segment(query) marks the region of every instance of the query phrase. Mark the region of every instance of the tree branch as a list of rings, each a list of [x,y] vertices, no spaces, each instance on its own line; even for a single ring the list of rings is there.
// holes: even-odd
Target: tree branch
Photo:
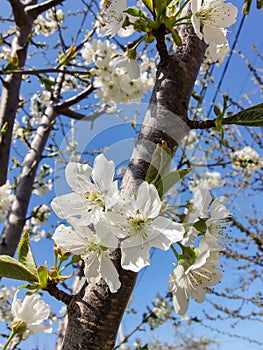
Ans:
[[[27,211],[32,192],[35,177],[39,163],[42,158],[42,153],[54,124],[57,114],[55,106],[56,102],[59,100],[61,87],[64,74],[62,72],[58,77],[54,91],[53,100],[50,101],[37,129],[29,150],[23,161],[21,172],[17,180],[17,184],[15,194],[15,199],[13,202],[4,226],[2,233],[0,245],[0,254],[13,256],[15,252],[21,236],[27,215]]]
[[[6,77],[3,83],[0,105],[0,131],[5,126],[6,132],[0,134],[0,162],[1,166],[0,171],[0,186],[6,182],[12,135],[14,122],[18,108],[20,88],[22,79],[22,73],[14,75],[12,74]],[[28,42],[28,38],[31,33],[33,22],[31,17],[27,15],[24,9],[24,5],[18,0],[9,0],[12,7],[16,23],[16,30],[12,45],[13,55],[16,54],[18,58],[18,67],[24,67],[27,54]]]
[[[52,296],[56,298],[58,300],[63,302],[67,305],[69,305],[73,297],[74,296],[72,296],[61,290],[55,285],[51,285],[53,284],[49,285],[48,286],[45,290]]]
[[[188,120],[188,125],[190,128],[191,129],[207,129],[214,128],[216,126],[215,121],[216,123],[216,119],[212,120],[206,120],[202,121]]]
[[[20,74],[27,75],[36,75],[50,73],[64,73],[69,75],[73,75],[80,74],[87,75],[87,70],[65,70],[61,68],[47,68],[45,69],[27,70],[17,69],[8,71],[2,70],[0,70],[0,75]]]
[[[49,0],[44,2],[43,3],[29,6],[26,7],[26,12],[32,16],[34,18],[38,17],[37,16],[53,7],[54,7],[60,4],[66,0]]]
[[[81,101],[88,96],[94,91],[95,91],[95,87],[92,86],[92,85],[90,86],[81,92],[79,94],[72,97],[61,103],[57,103],[56,106],[56,110],[58,114],[64,113],[62,111]]]
[[[69,108],[65,108],[67,109],[64,109],[59,113],[65,116],[69,117],[76,120],[90,121],[94,121],[96,119],[100,116],[104,114],[106,110],[101,111],[99,112],[95,112],[91,115],[85,115],[74,111]]]
[[[11,5],[15,21],[16,25],[20,27],[21,26],[25,24],[28,20],[28,19],[27,15],[25,11],[25,6],[19,1],[21,0],[9,0],[9,1]]]

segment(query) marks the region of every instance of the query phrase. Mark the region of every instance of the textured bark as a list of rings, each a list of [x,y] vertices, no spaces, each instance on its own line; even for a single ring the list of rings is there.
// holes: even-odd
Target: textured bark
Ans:
[[[206,47],[194,34],[191,26],[183,26],[180,32],[184,43],[182,47],[177,47],[167,55],[162,34],[158,42],[158,48],[161,58],[157,73],[157,79],[139,138],[132,156],[128,170],[123,181],[122,190],[128,193],[134,193],[140,182],[144,180],[152,155],[157,143],[165,140],[171,148],[179,142],[189,129],[187,125],[187,108],[194,84],[197,75],[203,58]],[[123,270],[120,265],[120,251],[116,250],[113,255],[113,260],[119,272],[122,285],[117,293],[111,294],[106,284],[102,281],[96,285],[90,284],[79,293],[75,295],[68,307],[68,324],[62,348],[64,350],[106,350],[113,349],[119,325],[123,314],[135,284],[136,274],[130,271]]]
[[[59,101],[62,84],[65,74],[61,73],[58,78],[54,91],[53,96],[42,118],[39,126],[32,141],[31,146],[23,162],[21,172],[18,178],[15,194],[15,199],[12,204],[11,208],[9,212],[2,232],[0,246],[0,254],[3,254],[13,256],[15,252],[20,239],[25,222],[29,203],[31,196],[36,173],[39,163],[42,158],[42,153],[54,124],[57,115],[56,108],[56,103]]]
[[[2,93],[0,105],[0,129],[4,128],[8,131],[0,134],[0,162],[1,166],[0,173],[0,186],[6,182],[7,175],[11,141],[14,122],[18,108],[20,88],[22,79],[22,74],[13,74],[15,75],[10,75],[3,81],[2,88]],[[16,25],[16,31],[15,36],[12,42],[12,54],[18,56],[18,64],[20,68],[24,67],[26,59],[28,44],[28,37],[31,33],[33,22],[33,17],[25,12],[24,7],[19,1],[14,1],[10,1],[14,14]]]
[[[22,74],[16,74],[9,74],[2,83],[2,92],[0,104],[0,130],[5,129],[6,132],[0,132],[0,162],[1,166],[0,171],[0,186],[6,183],[12,137],[13,127],[19,103],[19,97],[22,78]],[[28,39],[32,31],[33,23],[39,14],[64,1],[65,0],[50,0],[38,5],[36,0],[30,0],[23,3],[18,0],[9,0],[12,8],[16,26],[16,30],[12,44],[12,56],[17,55],[19,68],[23,69],[26,61],[28,46]]]

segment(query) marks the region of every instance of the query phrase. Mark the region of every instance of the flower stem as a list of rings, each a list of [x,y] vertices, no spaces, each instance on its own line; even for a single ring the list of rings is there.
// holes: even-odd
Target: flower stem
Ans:
[[[172,244],[171,246],[170,246],[173,252],[176,257],[177,261],[179,261],[180,257],[180,256]]]
[[[8,347],[16,334],[16,333],[12,328],[12,331],[8,339],[7,340],[7,341],[3,349],[3,350],[7,350],[8,348]]]

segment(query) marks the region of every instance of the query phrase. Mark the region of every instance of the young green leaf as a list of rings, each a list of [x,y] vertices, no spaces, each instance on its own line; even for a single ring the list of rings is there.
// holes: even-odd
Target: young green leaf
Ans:
[[[145,180],[149,183],[153,183],[154,185],[159,181],[161,177],[168,173],[170,169],[173,156],[173,151],[168,147],[166,142],[164,141],[163,140],[162,144],[157,144],[157,145],[152,157],[151,163],[147,172]]]
[[[2,255],[1,257],[0,255],[0,276],[3,277],[9,278],[31,282],[31,283],[38,282],[38,279],[37,274],[35,274],[31,271],[23,264],[15,259],[11,257],[6,255]]]
[[[29,235],[30,234],[26,233],[21,237],[18,247],[18,261],[27,267],[33,274],[37,274],[37,268],[33,254],[30,246]]]
[[[223,125],[229,124],[233,124],[247,126],[257,126],[262,127],[263,125],[263,103],[261,103],[254,106],[248,108],[236,114],[229,117],[223,119],[222,122]]]
[[[153,12],[153,0],[142,0],[144,4],[148,9],[152,14]]]
[[[162,177],[160,179],[155,185],[156,188],[160,197],[161,198],[162,198],[164,194],[178,182],[191,172],[193,170],[190,168],[186,169],[180,170],[174,170],[166,174]]]

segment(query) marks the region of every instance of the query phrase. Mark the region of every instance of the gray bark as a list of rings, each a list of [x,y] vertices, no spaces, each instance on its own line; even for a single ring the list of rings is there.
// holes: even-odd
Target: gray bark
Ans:
[[[0,104],[0,131],[4,126],[5,132],[0,134],[0,162],[1,166],[0,171],[0,186],[6,183],[12,137],[13,127],[19,103],[19,96],[22,79],[22,74],[15,73],[17,74],[8,74],[2,83],[2,92]],[[12,44],[12,56],[17,55],[18,59],[18,65],[20,69],[24,68],[26,60],[28,47],[28,39],[32,31],[33,23],[39,14],[64,1],[65,0],[50,0],[38,5],[36,0],[29,0],[23,4],[18,0],[9,0],[12,8],[16,26],[16,30]]]
[[[172,149],[188,131],[187,121],[187,110],[194,83],[201,65],[206,47],[194,34],[191,26],[183,26],[180,31],[183,41],[183,46],[177,47],[168,54],[165,47],[163,34],[161,31],[157,46],[161,59],[157,72],[157,77],[150,102],[141,131],[126,174],[123,181],[122,190],[128,193],[134,193],[140,184],[145,178],[153,152],[157,144],[164,140]],[[123,270],[120,265],[120,251],[116,250],[113,254],[113,261],[119,272],[122,285],[117,293],[111,294],[103,281],[95,285],[91,284],[75,295],[68,307],[68,323],[62,349],[67,350],[106,350],[113,349],[120,322],[133,289],[136,279],[136,274],[130,271]]]
[[[15,194],[15,199],[13,202],[9,212],[2,232],[0,246],[0,254],[13,256],[15,252],[21,236],[25,222],[28,207],[33,188],[33,186],[37,169],[42,157],[42,153],[54,124],[57,115],[56,104],[59,100],[62,83],[65,75],[61,73],[58,78],[53,96],[42,118],[39,126],[32,141],[31,146],[23,162],[21,172],[17,180],[17,184]]]

